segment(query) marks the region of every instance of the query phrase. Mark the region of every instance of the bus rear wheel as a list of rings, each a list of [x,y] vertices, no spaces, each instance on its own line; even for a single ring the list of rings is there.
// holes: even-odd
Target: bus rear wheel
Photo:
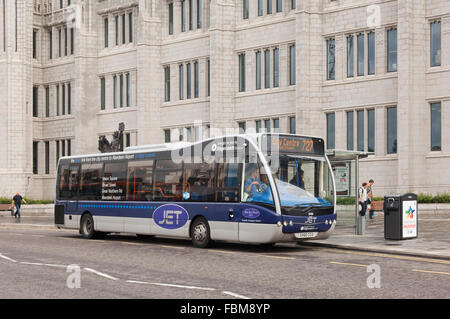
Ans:
[[[198,248],[204,248],[209,247],[212,243],[212,241],[210,237],[210,228],[208,223],[206,219],[202,217],[198,217],[200,218],[195,219],[191,227],[191,239],[194,246]]]
[[[106,233],[103,233],[95,231],[93,218],[90,213],[83,215],[80,225],[80,232],[84,238],[90,239],[97,238],[104,238],[106,235]]]

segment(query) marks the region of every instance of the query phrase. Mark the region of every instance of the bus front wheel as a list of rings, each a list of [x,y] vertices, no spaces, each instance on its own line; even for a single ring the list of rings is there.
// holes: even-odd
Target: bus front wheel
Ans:
[[[107,234],[98,232],[97,233],[94,229],[94,223],[92,215],[88,213],[84,215],[83,215],[80,226],[80,232],[84,238],[90,239],[97,238],[101,238],[105,236]]]
[[[210,228],[208,223],[206,219],[202,217],[200,217],[195,219],[191,227],[191,236],[192,242],[195,247],[201,248],[205,248],[211,245],[212,241],[210,237]]]

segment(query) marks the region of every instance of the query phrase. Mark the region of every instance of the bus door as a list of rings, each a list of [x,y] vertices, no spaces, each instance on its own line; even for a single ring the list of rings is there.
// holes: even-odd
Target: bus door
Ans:
[[[240,197],[241,178],[240,180],[242,165],[235,163],[219,163],[217,166],[217,184],[215,190],[216,201],[218,206],[220,207],[216,214],[218,214],[217,219],[221,221],[215,231],[214,238],[222,240],[227,240],[238,241],[239,231],[239,221],[241,217],[241,208],[239,203]]]
[[[69,213],[73,213],[78,211],[78,197],[80,178],[80,164],[74,164],[69,166],[69,170],[68,183],[66,191],[66,197],[67,199],[66,204],[65,211]]]

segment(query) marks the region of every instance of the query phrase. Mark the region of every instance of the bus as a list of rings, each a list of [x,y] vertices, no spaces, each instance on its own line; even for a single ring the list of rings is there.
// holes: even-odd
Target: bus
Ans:
[[[254,244],[269,244],[327,238],[336,226],[336,197],[334,175],[325,151],[324,140],[320,138],[288,134],[258,133],[254,134],[241,134],[207,139],[192,143],[182,142],[126,148],[123,152],[63,157],[58,162],[55,209],[55,224],[58,228],[77,229],[84,238],[98,238],[110,233],[129,233],[141,236],[161,236],[191,239],[194,246],[201,248],[208,247],[215,241],[224,241]]]

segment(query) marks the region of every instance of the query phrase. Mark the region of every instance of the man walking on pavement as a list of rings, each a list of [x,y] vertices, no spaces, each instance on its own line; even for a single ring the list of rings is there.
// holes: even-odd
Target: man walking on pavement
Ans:
[[[27,203],[23,197],[21,196],[19,192],[18,191],[14,197],[13,196],[13,201],[16,208],[16,211],[14,215],[16,219],[18,215],[19,220],[21,218],[20,215],[20,209],[22,201],[26,204],[28,204]]]

